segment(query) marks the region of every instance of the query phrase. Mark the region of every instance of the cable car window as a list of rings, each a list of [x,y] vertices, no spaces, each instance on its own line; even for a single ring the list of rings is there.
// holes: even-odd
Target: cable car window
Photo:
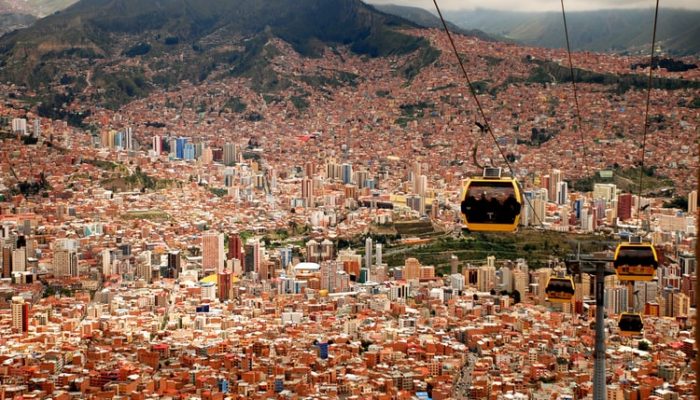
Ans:
[[[469,186],[464,201],[462,202],[461,209],[469,223],[502,224],[513,224],[520,213],[521,205],[516,196],[516,192],[511,182],[495,182],[472,182]]]
[[[574,297],[575,293],[575,287],[571,279],[563,278],[550,278],[550,279],[545,290],[549,301],[554,302],[569,302]]]
[[[619,251],[614,263],[615,267],[622,266],[635,266],[639,265],[648,266],[657,266],[658,263],[651,248],[647,247],[630,247],[622,246]]]
[[[637,314],[626,313],[621,315],[618,326],[622,333],[638,333],[642,331],[643,327],[643,322],[641,316]]]

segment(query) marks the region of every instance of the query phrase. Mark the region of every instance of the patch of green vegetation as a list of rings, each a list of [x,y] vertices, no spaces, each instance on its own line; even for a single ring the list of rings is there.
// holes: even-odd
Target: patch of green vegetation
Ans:
[[[122,53],[126,56],[131,58],[148,54],[151,51],[152,47],[149,43],[144,42],[140,42],[128,49]]]
[[[223,197],[227,195],[228,194],[228,190],[223,188],[209,188],[209,191],[213,194],[218,197]]]
[[[310,106],[310,104],[305,95],[295,95],[290,97],[290,100],[295,107],[298,111],[303,112]]]
[[[51,190],[51,186],[50,186],[42,172],[39,180],[30,182],[26,180],[20,182],[14,187],[10,189],[10,194],[14,196],[20,194],[26,197],[42,194],[46,193],[47,191]]]
[[[155,221],[165,221],[171,219],[170,215],[162,211],[158,210],[139,210],[135,211],[129,211],[124,214],[120,217],[125,220],[138,220],[136,219]]]
[[[117,166],[117,164],[113,162],[104,160],[92,159],[84,159],[83,158],[82,163],[92,165],[98,168],[109,171],[113,171]]]
[[[485,93],[489,92],[489,86],[490,80],[482,80],[478,81],[472,82],[472,86],[476,92],[478,94]]]
[[[241,113],[245,111],[247,107],[246,103],[242,101],[241,97],[237,96],[231,96],[224,105],[224,108],[236,113]]]
[[[688,209],[689,202],[688,201],[688,197],[682,196],[677,196],[670,200],[671,201],[666,201],[663,203],[663,207],[666,208],[675,208],[679,209],[684,210],[684,211]]]
[[[439,50],[429,45],[423,45],[420,49],[400,70],[403,77],[410,81],[418,75],[422,69],[434,63],[438,60],[441,53]]]
[[[409,122],[416,120],[425,116],[425,110],[434,110],[435,104],[424,101],[420,101],[416,103],[411,103],[403,104],[399,106],[402,115],[395,120],[395,124],[405,128]]]
[[[624,169],[617,166],[613,166],[613,178],[606,178],[602,177],[597,172],[594,176],[578,180],[573,183],[573,188],[578,191],[589,192],[593,190],[594,183],[614,183],[622,192],[637,193],[639,189],[640,170],[638,167]],[[645,167],[642,174],[642,193],[647,194],[665,188],[675,188],[674,182],[668,178],[657,174],[655,166]]]
[[[636,74],[623,74],[619,75],[608,73],[598,73],[577,68],[574,68],[574,76],[577,83],[586,83],[606,85],[616,85],[616,93],[623,93],[631,89],[647,90],[648,85],[648,77]],[[559,82],[564,83],[571,82],[571,73],[570,69],[551,61],[545,61],[535,60],[533,61],[537,66],[532,69],[528,81],[532,83],[550,83]],[[651,87],[664,90],[695,89],[700,89],[700,81],[696,81],[672,78],[653,78]]]
[[[359,76],[353,73],[342,71],[338,71],[330,77],[322,75],[302,75],[298,79],[315,88],[328,87],[335,87],[348,86],[357,87],[359,80]]]
[[[390,96],[390,91],[386,90],[377,90],[375,93],[377,97],[385,98]]]
[[[518,144],[525,144],[534,147],[538,147],[550,140],[559,132],[551,128],[532,128],[530,140],[526,140],[518,139]]]
[[[123,70],[114,72],[109,72],[102,70],[98,70],[95,74],[94,80],[96,85],[103,89],[102,97],[105,107],[112,109],[117,109],[121,106],[137,98],[145,97],[150,91],[150,87],[142,69],[138,68],[128,68]]]
[[[431,88],[430,91],[434,92],[448,89],[453,88],[457,86],[455,83],[450,83],[448,84],[439,86]]]
[[[419,260],[423,265],[436,265],[436,272],[444,274],[449,272],[450,257],[454,254],[463,262],[485,262],[487,256],[493,255],[498,260],[524,258],[533,269],[542,266],[552,257],[564,258],[568,254],[574,252],[577,242],[581,242],[582,252],[600,251],[610,244],[604,237],[592,235],[583,235],[563,234],[559,232],[523,230],[511,235],[506,236],[495,233],[472,233],[460,238],[442,237],[427,244],[407,248],[403,251],[392,252],[395,248],[387,248],[386,252],[390,254],[383,259],[391,266],[399,266],[404,264],[406,258],[413,257]]]
[[[41,98],[41,101],[37,108],[38,114],[43,117],[58,120],[64,120],[70,125],[78,128],[85,129],[86,127],[84,120],[92,113],[88,110],[84,111],[78,111],[66,110],[67,107],[75,98],[74,92],[70,89],[64,93],[55,93]]]
[[[282,101],[283,100],[281,96],[277,95],[269,94],[263,94],[263,100],[264,100],[266,104],[277,103]]]
[[[47,297],[59,295],[63,297],[72,297],[74,292],[70,289],[65,287],[55,286],[47,286],[42,296],[43,298],[47,298]]]
[[[488,66],[494,66],[499,64],[505,60],[502,58],[486,55],[485,56],[481,56],[481,58],[485,61]]]

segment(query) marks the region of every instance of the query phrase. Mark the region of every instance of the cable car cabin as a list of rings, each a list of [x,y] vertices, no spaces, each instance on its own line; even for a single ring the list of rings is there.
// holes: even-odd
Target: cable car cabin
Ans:
[[[614,265],[618,278],[622,281],[651,281],[655,276],[656,270],[658,266],[658,258],[654,247],[649,243],[626,243],[619,244],[615,253],[614,261]]]
[[[566,278],[550,277],[547,284],[545,291],[547,295],[547,300],[553,303],[570,303],[574,297],[575,293],[575,287],[573,279],[570,277]]]
[[[500,168],[486,168],[483,177],[476,177],[468,179],[464,188],[461,205],[461,213],[467,230],[480,232],[512,232],[516,230],[518,225],[523,201],[517,180],[513,178],[502,178]]]
[[[622,335],[638,335],[641,333],[644,326],[642,318],[640,314],[634,313],[622,313],[620,317],[618,322],[618,326]]]

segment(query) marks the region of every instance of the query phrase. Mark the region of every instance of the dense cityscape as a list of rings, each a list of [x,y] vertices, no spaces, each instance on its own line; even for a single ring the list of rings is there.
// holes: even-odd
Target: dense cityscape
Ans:
[[[116,108],[77,102],[65,105],[82,118],[79,124],[44,115],[27,100],[27,87],[8,81],[0,85],[4,94],[0,110],[0,399],[429,399],[558,400],[595,398],[596,327],[604,334],[604,395],[608,399],[696,399],[697,190],[699,109],[697,86],[651,89],[649,136],[641,146],[647,90],[616,90],[597,82],[578,82],[581,119],[577,117],[571,84],[546,77],[558,66],[567,66],[567,50],[530,47],[456,34],[492,131],[494,140],[475,123],[480,118],[443,30],[410,28],[401,32],[427,40],[440,54],[409,81],[397,72],[412,55],[368,58],[345,48],[325,48],[321,57],[305,57],[278,37],[265,43],[274,72],[300,80],[271,94],[253,89],[249,77],[224,77],[157,90]],[[516,233],[469,232],[463,209],[469,178],[481,176],[483,166],[502,167],[503,176],[514,174],[522,192]],[[639,236],[654,252],[654,273],[645,280],[627,280],[613,269],[617,245]],[[596,74],[649,74],[644,56],[573,52],[575,67]],[[700,69],[656,69],[655,78],[698,84]],[[604,283],[584,269],[584,257],[606,261]],[[570,297],[558,302],[549,282],[571,277]],[[643,330],[627,333],[617,321],[630,314],[642,316]],[[103,95],[87,73],[83,97]],[[700,60],[690,55],[678,59],[692,66]],[[596,314],[604,316],[604,326],[596,326]],[[545,78],[533,81],[533,69]],[[122,54],[120,62],[136,63]]]

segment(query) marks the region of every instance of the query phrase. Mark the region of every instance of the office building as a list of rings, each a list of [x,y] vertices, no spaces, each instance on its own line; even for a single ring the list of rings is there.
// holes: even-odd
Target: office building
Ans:
[[[12,327],[14,331],[20,333],[24,333],[28,332],[29,324],[29,303],[25,301],[23,297],[19,296],[13,296],[12,299],[11,309],[12,311]]]
[[[202,237],[202,269],[206,272],[212,272],[210,271],[218,272],[222,270],[225,262],[224,255],[224,235],[217,232],[207,232]]]
[[[71,276],[76,277],[79,275],[78,266],[78,258],[76,250],[59,249],[54,252],[54,258],[53,262],[54,274],[57,276]]]

